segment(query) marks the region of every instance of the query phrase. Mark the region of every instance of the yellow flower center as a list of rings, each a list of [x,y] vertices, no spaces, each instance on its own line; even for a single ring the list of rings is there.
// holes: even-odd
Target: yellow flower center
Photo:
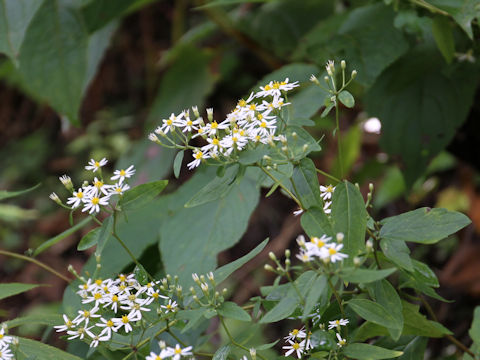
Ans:
[[[112,300],[112,302],[117,302],[118,300],[118,296],[117,295],[113,295]]]
[[[211,129],[217,129],[218,127],[218,123],[214,121],[214,122],[211,123]]]
[[[335,255],[337,253],[336,249],[332,248],[329,249],[329,254],[331,255]]]
[[[126,175],[126,171],[122,169],[121,171],[120,169],[120,174],[121,176],[125,176]]]
[[[298,335],[299,331],[298,329],[293,329],[295,330],[292,330],[291,334],[295,336]]]
[[[90,312],[85,310],[84,313],[84,317],[86,318],[90,317]]]
[[[91,201],[92,204],[95,205],[99,204],[99,198],[97,197],[93,197]]]
[[[203,152],[200,151],[195,154],[195,159],[202,159],[203,155]]]
[[[1,339],[5,336],[3,334],[0,334],[0,339]]]
[[[330,184],[326,189],[325,192],[330,192],[328,193],[333,192],[333,188]]]
[[[97,279],[96,281],[95,279],[95,284],[98,286],[102,285],[102,280],[101,279]]]
[[[300,347],[300,345],[296,342],[295,341],[292,345],[292,347],[294,350],[298,350]]]
[[[279,89],[280,85],[280,83],[276,82],[273,84],[273,88],[275,89]]]
[[[68,320],[65,325],[69,328],[73,326],[73,324],[71,320]],[[4,336],[0,334],[0,339]]]
[[[271,87],[268,83],[266,86],[265,84],[264,90],[269,91],[267,90],[271,90]]]
[[[83,197],[83,192],[79,191],[81,192],[77,192],[76,197],[80,199],[84,198]]]
[[[125,324],[129,323],[129,319],[127,315],[123,315],[122,318],[122,322]]]
[[[132,294],[128,296],[128,298],[130,301],[134,301],[136,299],[136,295]]]
[[[155,360],[162,360],[162,359],[158,354],[155,358]]]
[[[194,123],[190,120],[187,120],[186,124],[188,125],[186,126],[190,126]]]
[[[95,167],[99,167],[100,165],[101,164],[97,161],[95,161]]]
[[[205,131],[201,128],[199,128],[198,131],[199,134],[201,134]]]
[[[159,295],[158,292],[154,292],[152,295],[153,298],[158,299]]]
[[[166,121],[167,125],[171,126],[173,124],[173,120],[169,119]]]
[[[181,351],[183,351],[179,348],[177,348],[174,350],[175,354],[181,354]]]
[[[102,298],[102,294],[98,293],[95,293],[94,295],[94,299],[97,300],[101,299]]]
[[[257,117],[260,121],[261,120],[263,119],[263,115],[262,114],[258,114]]]
[[[102,181],[97,180],[94,185],[96,186],[94,187],[100,188],[104,185]]]
[[[219,140],[215,138],[212,140],[212,144],[215,145],[219,145]]]
[[[232,136],[232,140],[235,144],[238,140],[238,139],[235,135],[233,138]]]
[[[238,105],[240,107],[245,107],[246,105],[246,101],[244,99],[240,99],[242,100],[239,100]]]
[[[265,121],[262,121],[260,125],[260,127],[265,128],[267,127],[267,125]]]
[[[251,104],[249,108],[251,109],[249,110],[256,110],[256,105],[255,104]]]
[[[126,276],[122,274],[122,275],[119,276],[119,280],[122,282],[124,282],[126,280]]]
[[[107,327],[113,327],[114,325],[113,321],[112,320],[108,320],[106,324]]]

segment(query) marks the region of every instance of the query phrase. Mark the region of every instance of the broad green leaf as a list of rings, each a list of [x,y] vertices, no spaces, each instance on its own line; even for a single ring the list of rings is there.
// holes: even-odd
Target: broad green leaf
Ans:
[[[457,129],[466,119],[473,101],[476,86],[467,80],[477,76],[477,69],[465,62],[445,68],[445,63],[438,55],[438,51],[433,43],[427,43],[414,49],[382,73],[365,97],[367,111],[369,115],[378,117],[382,123],[382,136],[380,142],[381,147],[392,156],[398,156],[405,165],[404,173],[406,184],[409,188],[414,182],[425,170],[429,161],[444,149],[449,144]]]
[[[221,347],[216,351],[212,359],[213,360],[226,360],[231,350],[231,345],[229,344]]]
[[[421,208],[400,215],[384,219],[382,228],[379,235],[383,239],[407,241],[425,244],[433,244],[445,238],[466,226],[472,222],[464,215],[457,212],[452,212],[445,209],[437,208],[432,209],[428,208]]]
[[[396,358],[402,355],[403,353],[402,351],[398,351],[387,349],[372,345],[360,343],[348,344],[344,349],[343,352],[346,356],[351,357],[358,360],[372,360],[387,359]]]
[[[413,271],[413,266],[412,261],[409,255],[410,251],[404,240],[394,240],[386,238],[380,240],[380,246],[385,256],[396,265],[409,271]]]
[[[478,306],[474,309],[473,318],[473,319],[471,327],[469,330],[469,334],[472,340],[476,343],[480,345],[480,306]]]
[[[280,340],[281,339],[279,339],[275,341],[270,343],[258,346],[255,347],[255,348],[257,351],[266,350],[271,348],[277,344]]]
[[[473,41],[472,22],[480,17],[480,9],[478,6],[478,1],[474,0],[429,0],[428,3],[437,7],[449,13]]]
[[[77,246],[77,250],[80,251],[84,251],[96,245],[97,245],[99,235],[102,232],[100,227],[98,227],[90,231],[84,236],[82,238],[78,244]]]
[[[10,198],[17,197],[34,190],[40,186],[40,184],[38,184],[28,189],[19,191],[10,191],[0,190],[0,201],[3,200]]]
[[[434,272],[430,268],[427,264],[421,262],[416,260],[412,260],[412,265],[413,263],[414,270],[411,274],[415,280],[424,284],[431,287],[439,287],[438,279]]]
[[[184,150],[182,150],[177,153],[175,157],[173,166],[174,176],[178,179],[180,174],[182,163],[184,156]]]
[[[455,51],[455,46],[453,34],[449,19],[443,16],[438,16],[434,17],[432,24],[432,32],[436,43],[440,51],[445,59],[447,63],[451,63],[454,57]]]
[[[18,317],[14,319],[4,322],[9,329],[23,325],[37,324],[44,325],[52,326],[59,325],[63,324],[64,321],[62,315],[58,314],[43,314],[39,315],[31,315],[22,317]]]
[[[402,333],[404,323],[402,311],[402,303],[400,298],[397,292],[393,286],[387,280],[383,280],[371,285],[372,286],[375,297],[376,302],[379,304],[391,314],[395,322],[390,327],[389,325],[388,330],[393,340],[398,341]]]
[[[314,164],[312,160],[308,158],[304,158],[294,168],[292,180],[295,185],[294,189],[298,198],[304,209],[308,209],[314,206],[318,207],[323,205],[323,202],[320,196],[320,192],[318,178]]]
[[[133,272],[135,275],[135,277],[141,285],[146,285],[149,281],[148,275],[147,272],[143,266],[144,265],[138,264],[137,264],[134,269]]]
[[[265,316],[260,319],[259,323],[270,323],[279,321],[286,318],[286,317],[290,316],[297,307],[299,302],[297,297],[293,295],[287,296],[281,299],[270,311],[265,314]]]
[[[247,254],[240,258],[216,269],[214,272],[215,282],[220,283],[242,266],[261,252],[265,247],[269,240],[268,238],[258,245],[252,250]]]
[[[113,228],[113,218],[114,217],[110,216],[104,220],[97,236],[97,245],[95,253],[96,256],[102,256],[103,254],[104,249],[109,242],[111,237],[113,237],[111,235]]]
[[[171,113],[179,114],[177,113],[192,106],[198,106],[200,110],[204,103],[206,96],[212,91],[215,79],[209,67],[210,53],[193,46],[186,45],[180,49],[178,55],[173,63],[163,76],[160,85],[158,92],[148,118],[150,124],[160,122],[162,118],[169,117]]]
[[[203,9],[221,6],[225,6],[241,4],[248,3],[258,3],[270,1],[271,0],[211,0],[200,6],[198,6],[194,9]]]
[[[251,321],[251,318],[249,314],[243,309],[235,303],[233,302],[227,301],[223,303],[217,309],[218,314],[219,314],[224,317],[238,320],[243,321]]]
[[[348,305],[360,316],[364,319],[387,328],[396,328],[397,321],[396,320],[391,313],[390,313],[381,305],[375,302],[369,300],[363,299],[353,299],[348,301]]]
[[[364,342],[369,339],[374,337],[383,336],[388,336],[389,334],[388,329],[380,325],[367,321],[366,321],[355,331],[354,336],[354,341],[359,342]]]
[[[226,196],[234,186],[234,182],[237,175],[239,171],[239,166],[235,164],[226,169],[225,173],[220,177],[216,177],[193,196],[185,205],[185,207],[190,208],[196,207],[196,206],[208,203],[215,200],[220,199]]]
[[[295,160],[299,160],[304,158],[311,152],[320,151],[321,149],[320,145],[316,141],[307,131],[300,127],[291,125],[286,128],[285,133],[289,147],[290,153],[290,157]]]
[[[87,53],[88,35],[85,29],[80,16],[76,10],[62,5],[58,0],[45,0],[33,17],[26,31],[19,55],[19,69],[28,88],[33,92],[44,99],[56,110],[61,114],[66,116],[78,125],[78,112],[82,98],[87,67]]]
[[[0,284],[0,300],[5,298],[19,294],[30,290],[34,288],[42,285],[35,284],[13,283],[4,283]]]
[[[397,270],[395,268],[376,270],[372,269],[350,268],[343,268],[339,275],[343,281],[347,282],[358,283],[369,283],[377,281],[387,277]]]
[[[168,183],[167,179],[156,181],[139,185],[125,192],[121,198],[118,203],[122,210],[132,210],[140,208],[144,206],[155,198],[159,194],[161,193]]]
[[[259,196],[259,191],[251,177],[252,173],[249,168],[242,180],[234,186],[224,198],[191,208],[185,208],[183,204],[208,183],[214,174],[214,169],[205,169],[205,172],[197,171],[198,175],[194,176],[178,190],[167,197],[165,206],[168,210],[163,219],[160,228],[160,250],[166,271],[171,274],[177,274],[181,285],[188,288],[192,282],[191,274],[195,272],[200,273],[206,273],[215,269],[217,253],[235,244],[246,229],[250,215],[257,204]]]
[[[0,52],[5,54],[11,58],[14,63],[16,63],[18,54],[27,28],[34,15],[42,3],[42,1],[28,0],[0,0]]]
[[[343,90],[338,96],[339,101],[344,105],[349,108],[353,108],[355,104],[355,102],[354,98],[351,93],[350,94],[347,90]]]
[[[403,335],[415,335],[427,337],[442,337],[446,334],[451,334],[451,332],[439,323],[437,322],[426,319],[426,317],[419,312],[419,306],[409,303],[405,301],[402,301],[403,316],[404,320],[404,324]]]
[[[292,112],[287,123],[289,125],[299,125],[299,119],[307,119],[315,115],[323,105],[323,99],[329,95],[328,93],[318,86],[312,84],[301,88],[298,92],[291,96],[289,96],[289,102],[291,102]],[[312,126],[315,124],[310,121],[303,120],[301,126]],[[306,76],[308,77],[298,80],[307,80],[311,75]],[[319,70],[315,70],[311,74],[317,74]]]
[[[182,329],[182,333],[184,333],[196,326],[197,326],[200,321],[205,319],[204,318],[203,314],[209,309],[203,307],[201,308],[189,310],[182,310],[177,313],[177,318],[181,320],[188,320],[188,322],[184,328]]]
[[[303,228],[309,237],[320,237],[324,234],[328,236],[334,236],[333,228],[329,218],[321,208],[315,207],[311,207],[306,211],[305,211],[301,218],[301,223]]]
[[[353,166],[358,158],[361,152],[363,131],[360,126],[351,126],[348,130],[342,134],[342,139],[341,143],[343,172],[344,174],[348,174],[351,170]],[[341,158],[337,155],[332,167],[331,172],[334,175],[341,178],[342,174],[339,162]]]
[[[305,304],[303,312],[303,316],[305,317],[309,315],[317,303],[318,300],[322,293],[329,291],[327,279],[325,275],[321,275],[315,277],[314,281],[310,289],[305,297]]]
[[[365,250],[365,236],[367,217],[364,200],[358,189],[351,183],[346,181],[336,185],[332,201],[332,209],[331,216],[334,232],[337,233],[341,232],[345,236],[343,242],[344,246],[342,252],[346,253],[349,257],[344,261],[348,265],[353,264],[353,258]]]
[[[424,359],[426,347],[428,342],[428,338],[424,337],[416,337],[408,343],[403,350],[404,354],[397,359],[399,360],[422,360]]]
[[[22,350],[17,352],[17,359],[20,360],[32,359],[39,360],[81,360],[81,358],[70,354],[54,347],[37,341],[25,338],[19,337],[19,349]]]

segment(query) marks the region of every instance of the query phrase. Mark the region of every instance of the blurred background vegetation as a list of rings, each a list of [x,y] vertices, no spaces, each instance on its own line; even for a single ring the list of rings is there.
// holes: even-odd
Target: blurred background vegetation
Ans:
[[[21,197],[0,202],[0,248],[24,254],[70,227],[68,215],[47,198],[52,190],[66,198],[57,177],[67,173],[77,182],[87,174],[83,169],[89,158],[109,158],[111,166],[134,163],[138,169],[136,183],[169,178],[169,192],[183,188],[184,201],[194,189],[180,187],[192,174],[184,169],[177,181],[171,171],[174,154],[151,143],[145,138],[163,118],[193,105],[213,107],[219,119],[235,107],[236,101],[264,80],[288,78],[302,83],[302,91],[292,100],[297,115],[317,139],[323,136],[322,151],[312,156],[318,168],[338,175],[333,117],[320,118],[325,98],[307,82],[312,73],[322,80],[326,60],[347,60],[349,71],[356,69],[359,74],[351,89],[357,104],[351,109],[343,108],[340,121],[344,140],[344,169],[366,194],[370,182],[376,185],[373,211],[378,219],[422,206],[443,207],[468,214],[474,225],[428,251],[421,244],[411,249],[415,257],[429,263],[441,280],[440,294],[454,303],[433,303],[439,320],[467,344],[472,308],[480,299],[480,211],[479,92],[479,31],[480,1],[474,0],[301,0],[242,1],[238,0],[189,1],[121,0],[0,0],[0,137],[0,189],[14,191],[42,184]],[[266,237],[272,239],[265,252],[234,275],[231,285],[233,300],[241,303],[258,293],[258,286],[272,280],[261,270],[269,250],[281,255],[301,231],[299,219],[291,215],[295,204],[278,193],[266,198],[253,190],[232,237],[211,250],[214,264],[217,250],[219,264],[224,264],[246,253]],[[0,256],[0,281],[51,284],[0,303],[0,318],[7,319],[27,313],[58,313],[65,283],[32,264]],[[92,251],[78,253],[76,245],[89,228],[85,227],[37,257],[64,274],[69,263],[80,272]],[[154,273],[164,271],[159,255],[170,245],[158,240],[158,225],[154,216],[140,237],[148,238],[135,251]],[[454,359],[455,349],[438,339],[429,344],[431,359]],[[165,207],[178,214],[183,204],[173,206],[171,197],[156,205],[156,212]],[[177,241],[194,241],[172,225],[168,234]],[[41,328],[18,328],[19,334],[39,336]],[[128,260],[118,262],[116,271],[131,269]]]

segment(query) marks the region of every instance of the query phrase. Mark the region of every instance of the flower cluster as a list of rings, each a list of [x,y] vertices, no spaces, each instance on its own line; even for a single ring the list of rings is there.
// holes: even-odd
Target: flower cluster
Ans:
[[[69,176],[64,175],[59,178],[63,185],[70,191],[72,196],[68,198],[67,203],[72,210],[82,206],[82,212],[88,212],[91,214],[100,212],[101,206],[108,206],[113,196],[120,196],[131,187],[127,184],[126,180],[135,174],[134,166],[132,165],[125,169],[115,170],[114,175],[109,179],[115,182],[111,184],[105,183],[100,169],[108,163],[108,159],[104,158],[99,161],[91,159],[85,169],[94,172],[98,172],[98,177],[94,177],[92,183],[84,181],[81,187],[76,190]],[[63,205],[59,197],[55,193],[51,193],[50,198],[59,204]]]
[[[91,307],[78,311],[78,315],[73,319],[69,319],[67,315],[63,315],[64,324],[55,326],[57,332],[65,332],[69,335],[68,339],[83,339],[86,335],[90,340],[90,347],[96,347],[101,342],[109,341],[112,337],[112,333],[122,332],[126,334],[132,331],[134,326],[143,318],[143,313],[152,310],[152,304],[157,302],[157,312],[166,314],[177,310],[177,303],[168,297],[160,293],[159,281],[141,285],[135,278],[134,274],[126,275],[121,274],[115,279],[95,280],[89,279],[79,286],[77,293],[82,299],[82,304],[87,304]],[[159,304],[160,299],[164,299],[162,305]]]
[[[303,262],[309,262],[317,258],[326,263],[334,263],[338,261],[341,261],[349,255],[339,252],[343,247],[342,241],[344,237],[344,233],[337,233],[336,238],[337,242],[331,242],[332,238],[322,234],[321,238],[316,237],[312,237],[309,242],[305,242],[305,237],[301,235],[297,237],[297,242],[300,247],[300,252],[296,257]]]
[[[331,185],[326,186],[320,185],[320,190],[321,194],[320,195],[324,202],[323,210],[327,215],[331,214],[332,195],[335,189],[335,187]],[[293,215],[297,216],[303,213],[305,211],[304,210],[300,208],[300,209],[293,211]]]
[[[346,345],[346,340],[342,338],[340,332],[340,328],[341,326],[345,326],[349,323],[349,319],[339,319],[337,320],[329,321],[329,324],[328,329],[331,330],[333,329],[337,330],[336,335],[338,341],[337,344],[340,347],[344,347],[342,346]]]
[[[151,352],[146,358],[146,360],[156,360],[161,359],[163,360],[169,358],[172,360],[180,360],[181,357],[188,357],[193,355],[191,349],[192,351],[192,346],[186,347],[182,349],[178,343],[175,347],[168,347],[164,341],[160,341],[159,344],[160,349],[160,353]]]
[[[0,328],[0,360],[15,360],[14,355],[10,347],[13,344],[18,343],[18,339],[12,336],[7,335],[6,330],[7,332],[7,328],[4,324]]]
[[[287,344],[281,348],[286,349],[285,355],[286,357],[294,353],[299,359],[302,357],[303,353],[313,348],[313,346],[310,340],[310,334],[307,334],[304,327],[300,329],[294,329],[284,338]]]
[[[247,99],[241,99],[233,111],[228,114],[224,120],[217,122],[213,117],[213,109],[207,109],[207,123],[200,115],[196,106],[192,108],[194,116],[192,118],[189,110],[185,110],[177,115],[173,114],[167,119],[162,119],[162,125],[149,135],[149,139],[164,146],[185,149],[193,149],[193,160],[188,164],[188,168],[192,169],[199,166],[202,161],[210,158],[218,160],[228,160],[232,154],[245,149],[250,145],[254,147],[259,144],[272,144],[276,141],[283,140],[284,137],[276,136],[277,120],[283,107],[289,104],[282,95],[298,86],[298,82],[289,83],[288,78],[281,82],[272,81],[259,89],[256,93],[252,93]],[[207,143],[203,146],[197,147],[189,145],[189,140],[200,137]],[[162,138],[171,143],[164,145]]]

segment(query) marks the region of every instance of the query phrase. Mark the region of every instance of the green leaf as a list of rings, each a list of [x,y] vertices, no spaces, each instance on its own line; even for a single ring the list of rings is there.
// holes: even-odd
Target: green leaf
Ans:
[[[404,324],[403,335],[415,335],[433,338],[442,337],[446,334],[452,334],[449,330],[437,322],[429,320],[427,320],[425,316],[419,313],[419,306],[409,303],[405,301],[402,301],[403,316],[404,320]]]
[[[478,306],[474,309],[473,318],[473,319],[471,327],[469,330],[469,334],[472,340],[476,343],[480,345],[480,306]]]
[[[413,266],[412,261],[409,255],[410,251],[405,242],[406,241],[387,239],[381,239],[380,246],[385,256],[390,260],[396,265],[409,271],[413,271]]]
[[[20,196],[34,190],[38,188],[41,184],[38,184],[28,189],[19,191],[12,191],[14,192],[2,190],[0,192],[0,201],[6,199],[15,197]]]
[[[203,9],[221,6],[225,6],[241,4],[248,3],[258,3],[270,1],[271,0],[211,0],[206,3],[206,4],[199,6],[198,6],[194,9]]]
[[[351,183],[345,181],[337,185],[333,194],[331,220],[332,218],[333,228],[335,233],[343,233],[345,237],[343,241],[344,247],[341,251],[348,255],[348,258],[344,260],[347,265],[353,264],[353,258],[365,250],[365,236],[367,217],[364,200],[359,190]]]
[[[334,236],[334,233],[332,225],[328,217],[322,209],[317,207],[311,207],[305,212],[304,212],[301,218],[301,223],[303,228],[309,237],[320,237],[324,234],[328,236]]]
[[[442,151],[451,141],[457,129],[466,119],[472,104],[476,86],[468,80],[477,76],[477,69],[471,64],[465,62],[447,67],[438,55],[438,51],[433,44],[428,43],[414,49],[382,73],[365,97],[366,109],[370,116],[377,116],[382,121],[382,136],[380,140],[380,145],[389,155],[399,157],[405,166],[403,173],[405,177],[407,187],[411,187],[414,182],[425,170],[430,160]]]
[[[228,167],[222,177],[216,177],[193,196],[184,206],[188,208],[192,208],[204,204],[208,203],[212,201],[220,199],[226,196],[234,186],[234,181],[236,177],[239,172],[239,166],[235,164],[235,165]]]
[[[347,345],[342,352],[347,356],[359,360],[371,360],[388,359],[395,358],[401,356],[404,352],[387,349],[372,345],[357,343]]]
[[[251,318],[249,314],[243,309],[235,303],[227,301],[223,303],[217,309],[218,313],[222,316],[228,318],[234,319],[242,321],[251,321]]]
[[[182,150],[177,153],[174,160],[173,169],[175,178],[179,179],[180,170],[181,172],[181,167],[184,156],[184,150]]]
[[[181,320],[188,320],[188,322],[181,332],[184,333],[191,329],[199,324],[200,321],[205,319],[205,317],[203,316],[205,312],[209,310],[210,309],[206,308],[202,307],[203,308],[188,310],[182,310],[177,313],[177,318]]]
[[[304,158],[311,152],[320,151],[321,149],[320,145],[316,141],[307,131],[302,128],[297,126],[289,125],[285,131],[285,133],[289,147],[291,153],[290,156],[293,160],[300,160]]]
[[[42,3],[41,1],[15,0],[0,0],[0,52],[5,54],[11,58],[14,63],[16,63],[19,50],[25,35],[25,32],[32,18]]]
[[[147,272],[143,266],[144,265],[138,264],[137,264],[134,269],[133,272],[135,275],[135,277],[141,285],[146,285],[149,281],[148,275]]]
[[[325,107],[325,108],[321,114],[321,118],[322,118],[326,117],[335,106],[333,103],[330,103],[329,105]]]
[[[231,350],[231,345],[229,344],[221,347],[216,351],[212,359],[213,360],[226,360]]]
[[[407,241],[425,244],[433,244],[445,238],[466,226],[472,222],[464,215],[457,212],[452,212],[445,209],[437,208],[432,209],[428,208],[421,208],[400,215],[384,219],[382,228],[379,235],[383,239]]]
[[[63,6],[58,0],[44,0],[42,5],[35,14],[29,25],[24,37],[19,56],[20,71],[28,88],[47,101],[60,113],[67,116],[71,121],[78,124],[78,112],[82,98],[87,66],[87,61],[86,57],[88,40],[88,35],[79,15],[74,9]]]
[[[42,285],[35,284],[13,283],[3,283],[1,284],[0,285],[0,300],[5,298],[19,294],[25,292]]]
[[[125,192],[125,193],[121,198],[118,203],[122,210],[132,210],[140,208],[144,206],[154,199],[158,195],[161,193],[168,183],[167,179],[156,181],[139,185]]]
[[[403,350],[404,354],[397,360],[422,360],[424,359],[426,347],[428,342],[428,338],[424,337],[416,337],[408,343]]]
[[[104,220],[101,227],[97,237],[97,247],[95,253],[96,256],[100,256],[103,255],[103,252],[111,237],[111,235],[113,224],[113,218],[114,217],[110,216],[108,218],[104,219]]]
[[[62,315],[58,314],[43,314],[39,315],[31,315],[22,317],[18,317],[14,319],[4,322],[9,329],[23,325],[37,324],[44,325],[53,326],[62,324],[64,320],[63,321]]]
[[[292,295],[291,296],[287,296],[283,298],[269,311],[265,315],[259,322],[262,323],[270,323],[279,321],[291,315],[298,305],[298,298]]]
[[[18,337],[19,341],[19,348],[22,351],[18,351],[17,355],[20,355],[16,358],[19,360],[31,359],[40,360],[81,360],[81,358],[70,354],[54,347],[34,340]]]
[[[277,344],[280,340],[281,339],[279,339],[275,341],[270,343],[258,346],[255,347],[255,348],[257,351],[266,350],[271,348]]]
[[[404,323],[402,311],[402,303],[400,298],[397,292],[391,284],[387,280],[382,280],[372,285],[376,301],[380,305],[385,309],[391,314],[395,322],[388,327],[387,327],[390,334],[393,340],[398,341],[402,333]]]
[[[160,241],[159,245],[166,272],[172,274],[178,274],[180,284],[187,288],[192,284],[191,274],[195,272],[200,273],[206,273],[216,268],[217,253],[234,245],[240,238],[246,229],[250,215],[257,204],[259,196],[259,190],[251,176],[253,172],[249,168],[242,180],[234,185],[227,195],[220,199],[191,208],[184,208],[185,202],[206,185],[214,175],[214,169],[208,168],[203,173],[200,168],[191,179],[175,192],[167,196],[163,207],[169,210],[163,218],[160,228]]]
[[[90,231],[84,236],[82,238],[78,244],[77,246],[77,250],[80,251],[84,251],[96,245],[97,245],[99,235],[100,235],[101,231],[101,227],[98,227]]]
[[[451,63],[454,57],[455,51],[455,46],[453,34],[449,19],[443,16],[438,15],[434,17],[432,24],[432,32],[436,43],[440,51],[445,59],[447,63]]]
[[[295,185],[295,191],[298,198],[304,209],[308,209],[313,206],[322,206],[323,202],[321,199],[318,179],[315,166],[312,160],[308,158],[303,158],[299,164],[295,166],[292,179]]]
[[[305,304],[303,312],[304,317],[308,316],[316,305],[319,298],[324,292],[328,292],[329,289],[327,279],[325,275],[321,275],[315,277],[312,285],[305,298]]]
[[[390,313],[381,305],[375,302],[365,299],[353,299],[348,301],[348,305],[360,316],[364,319],[387,328],[396,328],[397,321],[396,320],[391,313]]]
[[[429,4],[437,7],[442,10],[448,12],[473,41],[472,22],[480,17],[480,9],[478,6],[478,1],[474,0],[428,0]]]
[[[217,268],[214,272],[214,276],[217,283],[221,283],[223,281],[235,271],[240,268],[240,267],[260,253],[265,247],[269,239],[267,238],[247,254],[240,258],[221,267]]]
[[[397,270],[395,268],[376,270],[371,269],[351,268],[343,268],[339,275],[343,281],[347,282],[358,283],[368,283],[377,281],[387,277]]]
[[[350,94],[347,90],[343,90],[343,91],[339,93],[338,98],[340,102],[344,105],[349,108],[353,108],[355,104],[355,102],[354,98],[351,93]]]

